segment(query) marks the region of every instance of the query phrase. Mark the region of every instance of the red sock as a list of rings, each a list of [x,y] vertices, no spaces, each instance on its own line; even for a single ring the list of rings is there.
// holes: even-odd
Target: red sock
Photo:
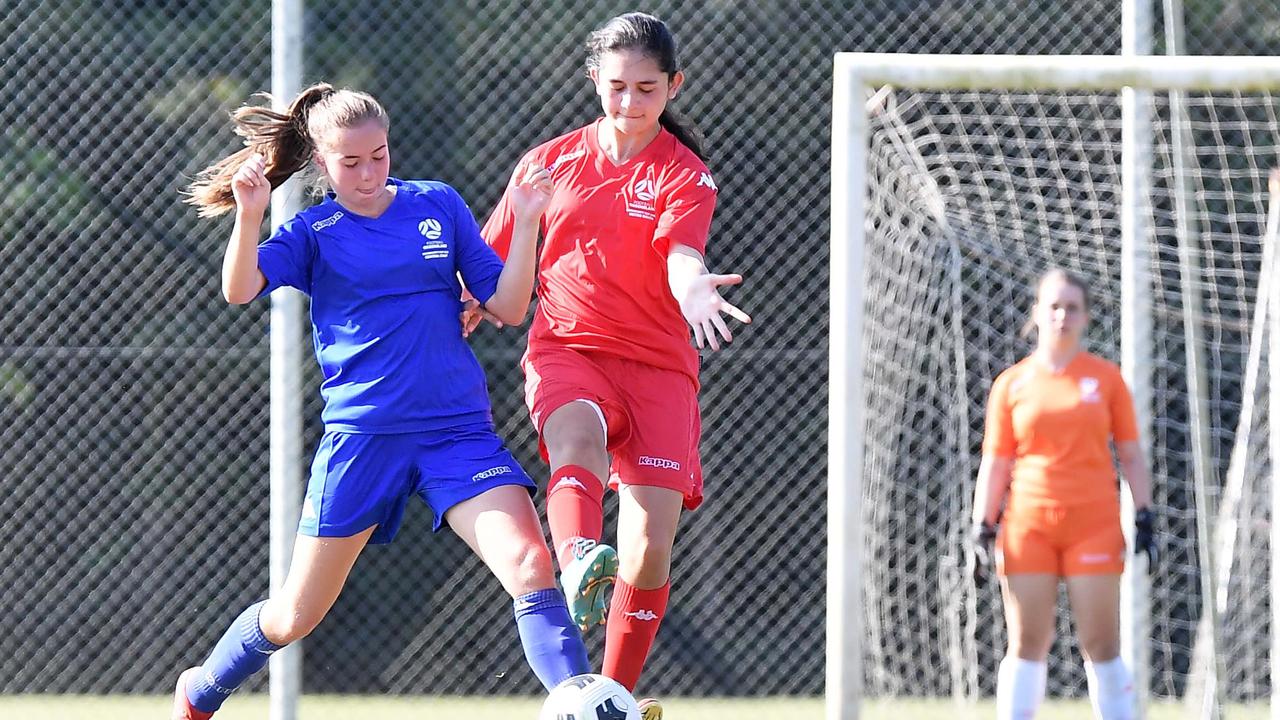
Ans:
[[[547,502],[547,513],[556,555],[561,569],[573,558],[573,549],[576,543],[583,539],[597,542],[602,538],[604,485],[596,475],[582,466],[566,465],[553,472],[548,485]]]
[[[632,692],[635,688],[667,607],[671,581],[656,589],[640,589],[629,585],[619,577],[615,582],[607,624],[605,654],[602,674],[616,680]]]

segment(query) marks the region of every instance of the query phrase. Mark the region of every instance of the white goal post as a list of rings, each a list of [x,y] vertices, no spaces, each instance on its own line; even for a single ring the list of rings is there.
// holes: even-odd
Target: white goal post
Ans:
[[[1144,574],[1126,572],[1124,656],[1134,663],[1140,694],[1199,703],[1209,718],[1224,692],[1228,701],[1253,701],[1278,685],[1267,677],[1270,646],[1263,627],[1280,628],[1280,602],[1269,603],[1265,579],[1276,544],[1268,534],[1277,446],[1275,330],[1276,292],[1260,280],[1280,271],[1266,227],[1268,178],[1280,147],[1280,58],[837,54],[834,61],[831,212],[828,478],[827,719],[856,719],[863,696],[940,695],[966,700],[988,695],[1004,632],[993,592],[968,580],[963,550],[986,389],[994,375],[1026,348],[1014,340],[1033,278],[1052,264],[1083,273],[1099,295],[1091,350],[1119,360],[1135,394],[1145,447],[1152,461],[1168,554],[1152,580],[1153,605],[1147,610]],[[1152,678],[1146,650],[1160,648],[1158,677]],[[1143,188],[1136,202],[1121,204],[1124,189]],[[1172,158],[1188,137],[1194,142],[1190,157]],[[1081,688],[1059,680],[1059,692],[1078,697]],[[1174,209],[1195,214],[1197,222],[1180,221]],[[1224,662],[1247,669],[1220,676]],[[1138,107],[1126,89],[1146,91]],[[1238,687],[1223,687],[1226,678],[1244,675]],[[1133,124],[1136,111],[1151,125]]]

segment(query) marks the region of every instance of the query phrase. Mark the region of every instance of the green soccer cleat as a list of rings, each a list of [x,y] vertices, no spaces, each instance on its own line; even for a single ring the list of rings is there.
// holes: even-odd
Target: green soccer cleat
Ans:
[[[584,633],[589,626],[605,624],[607,615],[605,592],[614,583],[618,569],[618,559],[616,551],[610,546],[602,544],[592,544],[580,550],[575,549],[575,559],[562,569],[560,578],[571,617]]]
[[[659,701],[653,698],[645,698],[638,701],[638,706],[642,720],[662,720],[663,713],[661,705]]]

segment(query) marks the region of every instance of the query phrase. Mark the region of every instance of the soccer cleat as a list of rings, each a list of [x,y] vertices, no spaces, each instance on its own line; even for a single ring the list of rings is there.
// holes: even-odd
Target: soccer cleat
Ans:
[[[638,706],[642,720],[662,720],[662,707],[659,701],[653,698],[645,698],[638,701]]]
[[[195,673],[200,672],[200,668],[192,667],[180,674],[175,690],[174,703],[171,720],[209,720],[214,713],[201,711],[192,707],[186,693],[189,678]]]
[[[617,552],[610,546],[602,544],[592,544],[574,551],[575,559],[562,569],[560,578],[571,617],[583,632],[593,625],[605,624],[607,615],[605,592],[614,583],[618,568]]]

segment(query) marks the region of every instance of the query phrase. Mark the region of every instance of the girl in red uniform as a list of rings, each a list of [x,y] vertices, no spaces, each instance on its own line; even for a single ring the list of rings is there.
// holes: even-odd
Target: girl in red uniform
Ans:
[[[1089,299],[1084,282],[1063,270],[1051,270],[1041,278],[1033,318],[1038,341],[1034,353],[996,377],[988,402],[983,452],[974,505],[974,532],[979,570],[989,565],[994,553],[1002,583],[1009,646],[997,679],[997,719],[1030,720],[1044,696],[1047,654],[1052,643],[1059,581],[1066,583],[1095,714],[1099,720],[1130,720],[1137,716],[1130,672],[1119,655],[1120,576],[1125,564],[1125,540],[1121,527],[1118,489],[1109,442],[1113,442],[1136,509],[1134,544],[1153,563],[1156,557],[1149,473],[1142,453],[1132,400],[1118,367],[1082,349],[1081,338],[1088,321]],[[995,529],[1003,507],[1003,528]]]
[[[633,690],[667,607],[672,548],[682,509],[695,509],[703,497],[699,455],[698,354],[688,339],[690,326],[699,347],[718,348],[733,338],[724,315],[749,323],[749,316],[720,298],[719,287],[741,283],[741,276],[710,274],[703,257],[718,188],[703,161],[702,143],[695,128],[666,107],[684,86],[674,37],[662,21],[640,12],[614,17],[588,39],[587,71],[602,104],[603,118],[537,147],[525,155],[551,169],[555,191],[542,225],[545,240],[539,260],[539,302],[523,361],[527,403],[540,437],[540,450],[551,466],[547,510],[563,585],[574,619],[583,627],[608,621],[603,672]],[[510,200],[504,197],[481,233],[501,256],[509,248],[514,217]],[[618,552],[601,542],[605,485],[619,492]],[[650,698],[641,702],[645,720],[661,718],[661,706]],[[606,616],[604,592],[612,583],[614,588]]]

